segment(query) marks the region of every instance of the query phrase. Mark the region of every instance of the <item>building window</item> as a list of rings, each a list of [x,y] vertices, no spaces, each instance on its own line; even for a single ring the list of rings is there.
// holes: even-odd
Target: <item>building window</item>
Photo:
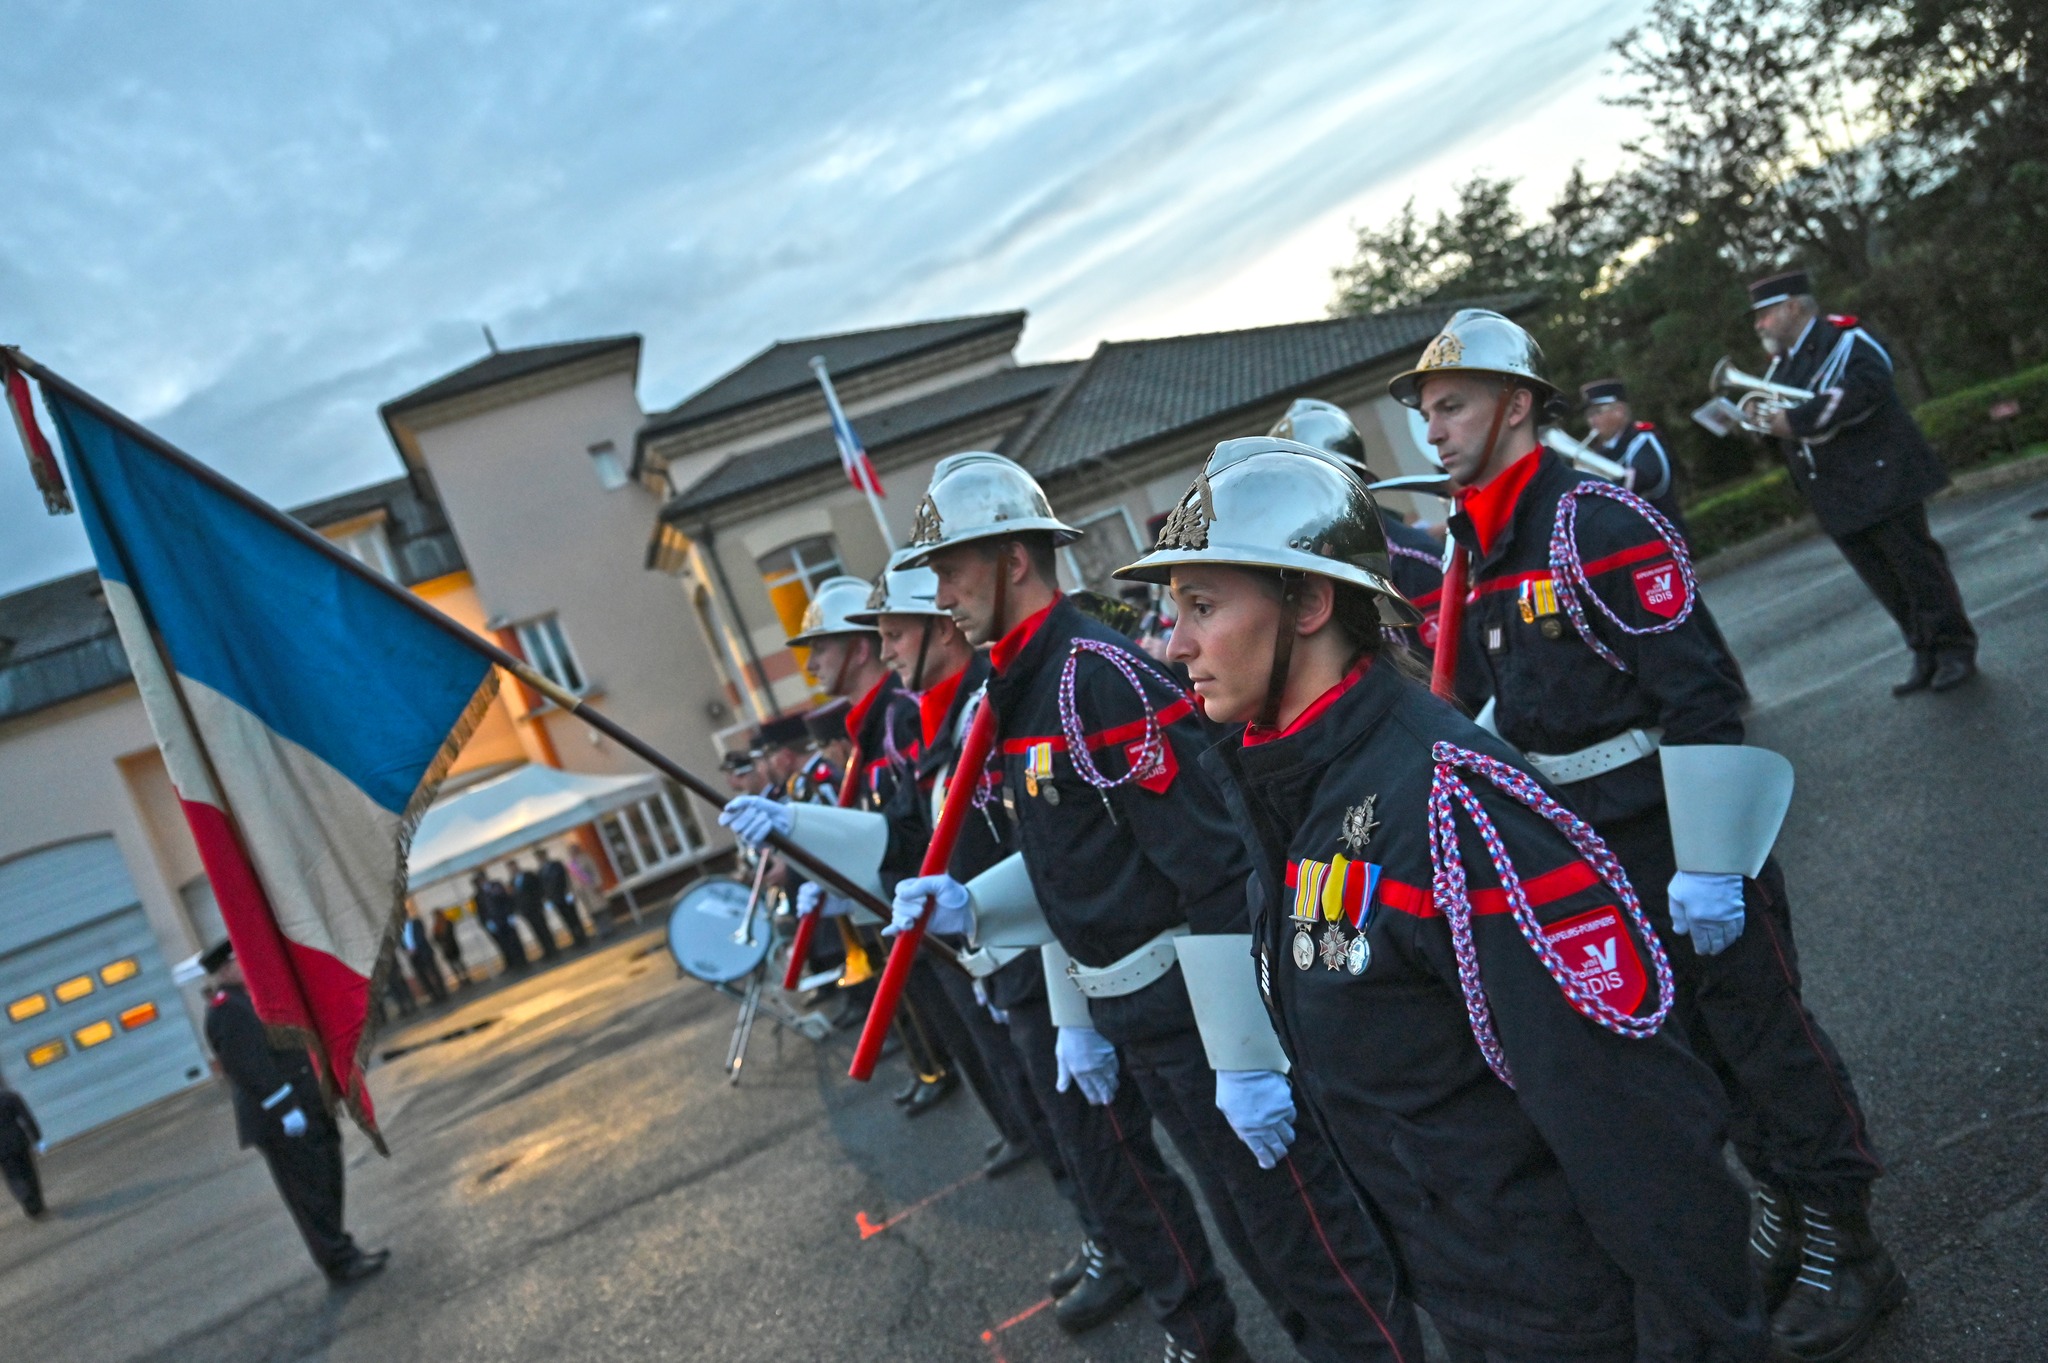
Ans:
[[[579,695],[586,690],[586,678],[555,615],[551,614],[516,626],[516,636],[526,660],[538,671],[564,689]]]
[[[612,441],[603,441],[588,447],[588,454],[601,485],[607,491],[623,487],[629,480],[627,469]]]
[[[647,878],[686,862],[703,849],[702,835],[688,814],[687,798],[670,785],[661,794],[624,807],[598,820],[599,832],[618,879],[623,882]]]
[[[785,635],[794,635],[800,630],[803,615],[818,585],[828,578],[845,573],[831,536],[819,536],[794,543],[759,559],[757,565]]]
[[[388,579],[396,580],[398,575],[385,527],[381,524],[370,524],[345,533],[332,536],[330,540],[359,562]]]

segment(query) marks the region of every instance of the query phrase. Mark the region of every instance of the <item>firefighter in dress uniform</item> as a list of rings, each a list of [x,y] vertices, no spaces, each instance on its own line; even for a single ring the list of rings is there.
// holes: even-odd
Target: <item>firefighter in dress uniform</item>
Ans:
[[[999,1028],[986,1055],[1023,1119],[1027,1137],[1076,1211],[1085,1235],[1078,1254],[1048,1279],[1058,1325],[1077,1334],[1104,1324],[1141,1294],[1169,1334],[1219,1299],[1224,1288],[1212,1269],[1198,1285],[1184,1280],[1170,1238],[1162,1235],[1149,1189],[1168,1189],[1185,1222],[1195,1221],[1186,1187],[1169,1171],[1151,1135],[1151,1114],[1132,1085],[1119,1089],[1114,1114],[1089,1104],[1078,1090],[1059,1091],[1056,1041],[1039,953],[1035,947],[973,947],[953,937],[973,980],[941,975],[964,1008],[977,1002]],[[917,866],[931,838],[969,722],[982,700],[991,665],[936,603],[937,580],[929,568],[895,567],[884,573],[862,619],[871,619],[881,636],[883,656],[919,698],[923,742],[915,783],[903,782],[889,808],[889,864]],[[1014,852],[1014,823],[1000,801],[991,800],[965,822],[948,871],[967,884]]]
[[[1950,482],[1945,469],[1896,391],[1891,358],[1882,342],[1854,316],[1820,313],[1807,272],[1795,270],[1750,284],[1753,327],[1772,360],[1764,378],[1815,393],[1812,399],[1772,413],[1768,421],[1795,484],[1853,569],[1897,623],[1914,658],[1908,677],[1893,688],[1895,695],[1954,689],[1976,674],[1977,639],[1946,556],[1929,529],[1925,500]]]
[[[203,1028],[231,1088],[239,1143],[244,1149],[253,1146],[261,1153],[314,1261],[336,1287],[354,1283],[384,1270],[389,1250],[362,1251],[343,1226],[344,1172],[340,1132],[323,1099],[310,1055],[303,1047],[273,1047],[251,1002],[230,942],[223,940],[199,957],[213,989]]]
[[[736,797],[719,816],[743,841],[758,844],[770,830],[787,835],[794,824],[794,809],[802,804],[837,805],[839,779],[854,784],[849,807],[875,812],[886,806],[898,782],[911,778],[920,740],[917,703],[882,662],[874,627],[848,618],[865,609],[871,584],[850,575],[821,582],[789,647],[807,649],[806,670],[828,696],[850,699],[844,730],[852,742],[856,770],[810,780],[807,799],[779,803],[755,797]],[[963,1073],[1000,1131],[1006,1129],[1004,1098],[929,961],[919,960],[906,987],[909,1002],[900,1027],[917,1079],[896,1096],[912,1118],[924,1114],[957,1090]],[[798,914],[820,912],[834,906],[822,887],[807,881],[795,894]],[[914,857],[907,869],[895,868],[898,876],[917,870]]]
[[[1404,637],[1412,642],[1425,659],[1433,655],[1443,575],[1444,543],[1427,532],[1382,509],[1378,510],[1391,562],[1391,581],[1402,596],[1422,617],[1413,628],[1403,627]],[[1307,445],[1335,455],[1370,485],[1378,478],[1366,463],[1363,441],[1352,420],[1342,407],[1315,398],[1297,399],[1268,435]]]
[[[1196,1174],[1221,1235],[1304,1357],[1316,1359],[1419,1359],[1419,1327],[1375,1228],[1344,1186],[1328,1149],[1313,1132],[1297,1131],[1286,1075],[1269,1068],[1214,1070],[1203,1047],[1178,961],[1178,940],[1188,933],[1242,933],[1247,920],[1245,855],[1211,780],[1194,767],[1207,735],[1190,702],[1160,666],[1119,633],[1082,614],[1058,590],[1053,551],[1079,534],[1055,518],[1041,488],[1020,466],[997,455],[971,451],[941,460],[915,519],[912,545],[939,577],[938,605],[950,611],[971,642],[991,645],[988,696],[1000,735],[993,788],[1017,819],[1019,865],[1047,931],[1040,953],[1053,1010],[1060,1081],[1102,1106],[1133,1082]],[[914,924],[932,903],[928,929],[992,942],[976,928],[985,901],[950,875],[900,884],[893,928]],[[1225,1308],[1196,1331],[1169,1335],[1169,1360],[1242,1358]],[[1191,1282],[1203,1275],[1181,1218],[1162,1222]]]
[[[1711,1073],[1661,1026],[1674,998],[1669,967],[1619,868],[1584,824],[1562,809],[1510,748],[1434,696],[1382,630],[1402,617],[1378,511],[1362,480],[1318,449],[1257,437],[1220,444],[1148,555],[1117,576],[1170,584],[1179,621],[1167,657],[1184,665],[1211,721],[1244,726],[1202,758],[1224,791],[1263,892],[1246,946],[1228,962],[1237,994],[1198,1010],[1211,1048],[1256,1030],[1284,1045],[1301,1096],[1360,1196],[1388,1216],[1412,1288],[1458,1360],[1754,1360],[1764,1349],[1765,1321],[1744,1255],[1744,1197],[1722,1160],[1726,1108]]]
[[[1504,316],[1476,309],[1457,313],[1412,369],[1391,381],[1391,395],[1421,411],[1444,466],[1461,493],[1448,527],[1471,557],[1471,585],[1459,657],[1458,694],[1470,706],[1490,710],[1492,729],[1518,749],[1617,856],[1657,929],[1678,981],[1678,1024],[1695,1051],[1719,1076],[1730,1098],[1733,1144],[1759,1186],[1753,1253],[1778,1349],[1798,1359],[1843,1357],[1904,1294],[1903,1278],[1868,1224],[1869,1185],[1883,1172],[1848,1074],[1831,1041],[1804,1005],[1784,878],[1768,851],[1790,792],[1790,764],[1742,744],[1741,695],[1698,617],[1689,556],[1673,525],[1628,490],[1576,471],[1536,441],[1537,412],[1555,396],[1533,338]]]

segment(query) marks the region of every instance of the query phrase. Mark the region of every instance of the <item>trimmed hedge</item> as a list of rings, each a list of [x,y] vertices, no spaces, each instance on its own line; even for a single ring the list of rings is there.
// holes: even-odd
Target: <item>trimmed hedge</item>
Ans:
[[[1968,468],[2003,456],[2011,448],[2021,448],[2048,439],[2048,365],[2042,365],[1990,383],[1970,387],[1919,405],[1914,417],[1950,469]],[[2021,408],[2014,420],[1995,424],[1987,415],[1993,403],[2005,400],[2016,400]]]
[[[1807,506],[1792,485],[1787,471],[1780,467],[1706,495],[1685,509],[1687,535],[1695,560],[1703,559],[1715,552],[1791,522],[1807,513]]]

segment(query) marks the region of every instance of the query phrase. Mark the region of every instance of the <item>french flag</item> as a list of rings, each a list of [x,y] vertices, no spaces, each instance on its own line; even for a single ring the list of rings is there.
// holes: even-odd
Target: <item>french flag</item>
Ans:
[[[829,411],[831,426],[844,471],[853,487],[876,498],[885,497],[877,472],[842,408],[822,357],[813,357],[810,364],[822,387]]]
[[[451,761],[495,694],[491,663],[338,560],[236,501],[166,454],[46,384],[43,399],[56,424],[111,613],[258,1012],[278,1042],[309,1047],[328,1091],[382,1147],[364,1078],[371,998],[389,969],[407,883],[407,849],[413,830]]]

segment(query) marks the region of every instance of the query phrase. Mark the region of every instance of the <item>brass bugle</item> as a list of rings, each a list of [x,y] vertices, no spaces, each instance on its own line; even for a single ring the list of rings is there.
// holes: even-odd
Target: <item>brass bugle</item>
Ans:
[[[1580,469],[1615,482],[1624,482],[1628,470],[1621,464],[1597,453],[1584,443],[1575,439],[1558,427],[1545,427],[1539,437],[1543,444]]]
[[[1734,405],[1740,413],[1743,427],[1757,434],[1770,435],[1769,417],[1811,400],[1817,395],[1811,391],[1749,374],[1736,368],[1730,358],[1724,356],[1713,368],[1709,381],[1709,388],[1716,393],[1726,392],[1734,396]]]

